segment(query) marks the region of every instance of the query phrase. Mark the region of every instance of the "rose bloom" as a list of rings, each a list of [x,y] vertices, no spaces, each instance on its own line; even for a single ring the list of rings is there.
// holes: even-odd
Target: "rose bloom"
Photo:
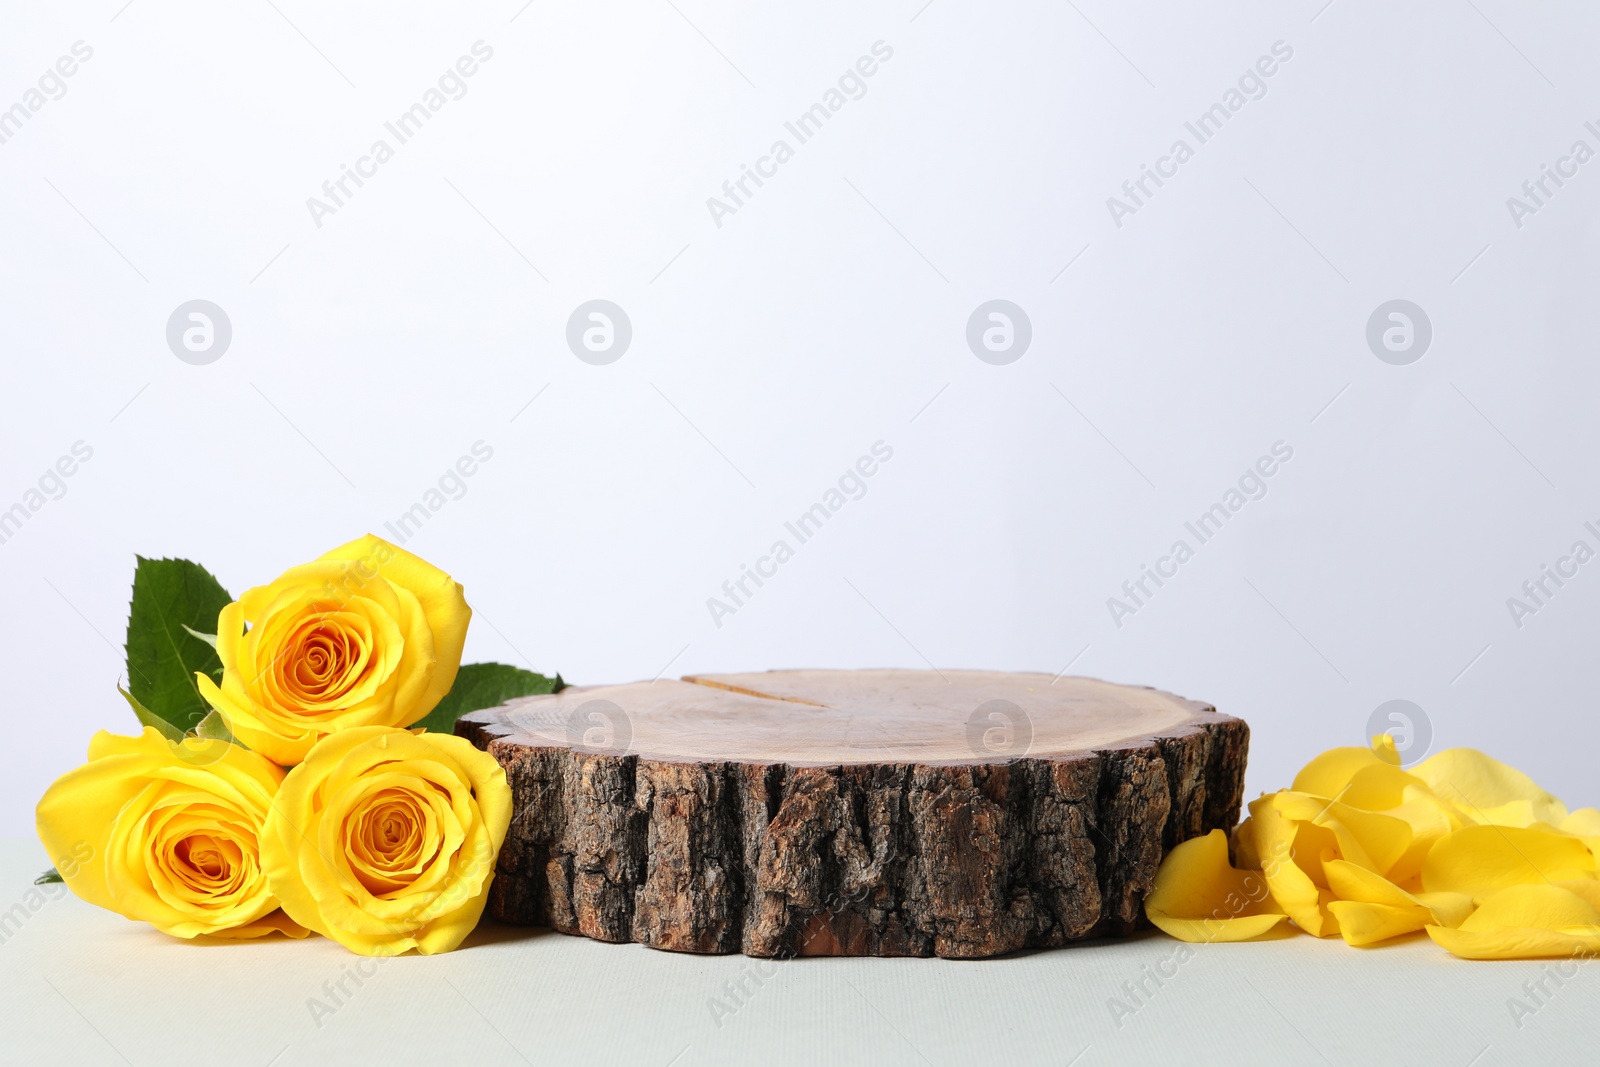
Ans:
[[[302,938],[307,932],[280,913],[259,858],[259,838],[273,798],[285,775],[282,769],[260,756],[222,740],[188,739],[175,744],[148,726],[137,738],[98,732],[90,743],[88,763],[59,778],[47,791],[37,806],[37,833],[70,889],[82,899],[185,939],[203,934],[234,938],[256,937],[277,930]]]
[[[454,685],[471,612],[459,584],[431,564],[370,534],[330,552],[314,562],[291,568],[271,584],[252,588],[220,612],[216,648],[224,668],[221,684],[203,674],[195,675],[201,694],[220,713],[237,740],[284,766],[299,763],[319,739],[342,729],[365,726],[407,727],[425,717]]]
[[[288,774],[269,815],[263,839],[263,859],[270,885],[291,918],[365,956],[388,956],[414,949],[426,955],[455,949],[478,922],[486,902],[497,856],[510,822],[511,798],[504,771],[494,758],[460,737],[374,726],[349,729],[327,736]]]

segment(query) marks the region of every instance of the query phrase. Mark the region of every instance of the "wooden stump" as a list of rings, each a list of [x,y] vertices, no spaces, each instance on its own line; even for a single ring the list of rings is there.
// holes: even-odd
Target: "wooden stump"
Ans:
[[[819,954],[977,958],[1132,930],[1143,923],[1142,903],[1164,851],[1175,843],[1237,822],[1249,734],[1245,723],[1169,693],[1087,679],[972,671],[805,671],[723,675],[566,690],[463,716],[455,730],[494,755],[506,770],[516,803],[488,908],[500,920],[675,951],[776,956]]]

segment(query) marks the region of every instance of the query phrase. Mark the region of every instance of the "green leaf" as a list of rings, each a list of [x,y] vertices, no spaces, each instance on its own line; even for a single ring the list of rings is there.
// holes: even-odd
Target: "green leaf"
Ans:
[[[217,647],[217,635],[213,633],[202,633],[184,624],[183,628],[193,637],[203,641],[214,649]]]
[[[64,883],[64,879],[55,868],[52,867],[35,879],[33,885],[42,885],[60,883]]]
[[[135,698],[130,692],[119,685],[117,690],[126,700],[132,709],[141,726],[155,727],[168,741],[176,743],[183,739],[183,731],[153,713]]]
[[[220,740],[242,747],[246,747],[233,736],[221,714],[213,709],[197,724],[193,731],[193,736],[206,740]]]
[[[189,634],[215,631],[219,612],[232,599],[209,572],[188,560],[174,559],[153,560],[138,556],[127,634],[127,659],[129,696],[152,715],[186,734],[206,717],[211,709],[200,696],[194,678],[196,670],[216,675],[222,666],[214,649]]]
[[[517,697],[558,692],[567,686],[558,674],[553,678],[497,662],[462,665],[451,690],[427,717],[412,727],[425,727],[429,732],[451,734],[457,719],[466,712],[497,706]]]

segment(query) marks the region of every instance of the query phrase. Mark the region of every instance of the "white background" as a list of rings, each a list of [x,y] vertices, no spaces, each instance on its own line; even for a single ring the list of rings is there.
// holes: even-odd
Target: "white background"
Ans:
[[[115,689],[134,554],[202,560],[234,593],[401,515],[480,439],[494,456],[406,545],[462,580],[477,614],[466,657],[519,663],[588,683],[789,665],[1070,670],[1211,700],[1253,726],[1249,792],[1279,787],[1320,748],[1360,742],[1374,707],[1400,697],[1425,709],[1434,747],[1476,745],[1525,769],[1572,804],[1594,803],[1596,562],[1517,628],[1505,602],[1600,518],[1592,303],[1599,162],[1588,165],[1518,229],[1505,202],[1600,120],[1596,12],[1578,3],[1519,5],[1508,0],[1161,5],[905,2],[742,5],[697,0],[416,6],[111,1],[5,7],[0,26],[0,108],[11,106],[79,39],[94,56],[0,148],[3,510],[80,439],[94,455],[0,550],[5,724],[0,831],[25,836],[45,784],[80,760],[93,730],[132,726]],[[708,600],[880,438],[894,457],[753,599],[716,627]],[[1105,603],[1280,439],[1295,456],[1140,612],[1115,626]],[[320,229],[305,204],[480,39],[494,57]],[[894,57],[720,229],[705,205],[881,39]],[[1294,55],[1158,193],[1118,228],[1106,204],[1280,40]],[[615,300],[632,318],[633,345],[611,366],[584,364],[565,345],[567,316],[591,298]],[[981,363],[964,341],[968,315],[994,297],[1015,301],[1032,320],[1032,346],[1010,366]],[[1420,362],[1389,366],[1366,346],[1368,315],[1396,297],[1425,308],[1435,336]],[[166,347],[168,315],[195,297],[225,308],[234,340],[215,364],[191,366]]]

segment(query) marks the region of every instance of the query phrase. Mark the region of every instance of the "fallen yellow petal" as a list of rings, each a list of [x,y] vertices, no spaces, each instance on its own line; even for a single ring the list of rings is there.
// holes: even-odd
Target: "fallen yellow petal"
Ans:
[[[1290,791],[1283,791],[1278,794],[1277,808],[1283,816],[1324,827],[1333,833],[1339,857],[1385,875],[1409,850],[1413,836],[1409,825],[1402,819],[1379,813],[1366,811],[1335,801],[1328,801],[1321,797]]]
[[[1433,925],[1456,928],[1474,911],[1475,903],[1469,894],[1439,891],[1441,892],[1419,892],[1412,894],[1420,903],[1429,908],[1433,915]]]
[[[1334,899],[1328,906],[1338,920],[1340,933],[1345,942],[1357,948],[1419,931],[1428,926],[1432,918],[1431,911],[1419,905],[1400,906]]]
[[[1310,822],[1300,822],[1285,817],[1279,809],[1283,793],[1265,795],[1250,804],[1255,840],[1264,876],[1273,899],[1300,928],[1317,937],[1330,937],[1338,934],[1338,920],[1325,906],[1333,897],[1326,887],[1322,870],[1323,860],[1337,858],[1335,838],[1330,830]]]
[[[1386,879],[1358,865],[1342,860],[1331,860],[1323,864],[1330,888],[1340,898],[1328,904],[1329,910],[1338,918],[1340,935],[1352,946],[1361,946],[1415,932],[1428,925],[1456,926],[1472,911],[1472,899],[1464,894],[1440,893],[1417,895],[1408,892]]]
[[[1402,804],[1408,789],[1427,788],[1422,780],[1402,770],[1398,765],[1398,755],[1393,748],[1393,739],[1386,734],[1379,737],[1388,745],[1377,744],[1371,749],[1350,747],[1329,750],[1307,764],[1293,780],[1292,791],[1330,798],[1368,811],[1381,811]]]
[[[1524,884],[1540,884],[1595,876],[1596,861],[1582,840],[1548,827],[1534,826],[1525,828],[1475,824],[1443,836],[1428,854],[1421,871],[1421,883],[1425,890],[1465,893],[1482,902],[1501,889]]]
[[[1291,790],[1329,797],[1339,796],[1349,785],[1358,772],[1374,766],[1387,766],[1371,749],[1351,746],[1330,749],[1320,754],[1302,768],[1292,781]]]
[[[1356,864],[1343,860],[1331,860],[1324,863],[1324,869],[1330,888],[1341,900],[1362,902],[1397,907],[1417,907],[1418,903],[1415,897],[1381,876]]]
[[[1392,737],[1380,734],[1369,749],[1350,747],[1327,750],[1303,766],[1290,788],[1258,797],[1231,836],[1238,870],[1229,864],[1228,838],[1221,830],[1178,847],[1163,863],[1145,909],[1154,925],[1188,942],[1250,940],[1290,934],[1295,926],[1323,939],[1337,935],[1353,946],[1368,946],[1421,931],[1457,957],[1484,959],[1600,955],[1600,808],[1572,811],[1518,770],[1471,749],[1449,749],[1405,771]]]
[[[1558,930],[1577,928],[1600,928],[1600,912],[1585,899],[1562,885],[1544,883],[1508,887],[1493,894],[1461,925],[1468,932],[1522,927]]]
[[[1590,807],[1574,810],[1559,825],[1563,831],[1585,837],[1591,836],[1600,837],[1600,809]]]
[[[1233,835],[1234,852],[1239,869],[1260,871],[1261,865],[1253,821],[1248,815],[1236,828]]]
[[[1562,831],[1582,838],[1592,854],[1600,858],[1600,810],[1591,807],[1579,809],[1570,813],[1558,826]]]
[[[1474,749],[1456,748],[1439,753],[1413,767],[1411,773],[1424,781],[1444,799],[1465,809],[1474,820],[1502,825],[1526,826],[1536,821],[1559,825],[1568,813],[1560,800],[1542,789],[1525,774]]]
[[[1475,959],[1503,959],[1585,955],[1600,951],[1600,913],[1589,894],[1588,883],[1575,893],[1569,884],[1540,883],[1509,886],[1494,893],[1456,929],[1429,927],[1428,932],[1434,941],[1455,955]]]
[[[1412,841],[1406,851],[1394,864],[1388,873],[1390,880],[1405,887],[1418,882],[1423,861],[1436,843],[1448,834],[1470,823],[1453,805],[1444,802],[1424,786],[1415,790],[1407,790],[1406,799],[1396,807],[1390,808],[1383,813],[1405,821],[1412,831]]]
[[[1287,917],[1272,900],[1261,872],[1236,870],[1229,865],[1226,833],[1215,829],[1208,834],[1179,844],[1164,858],[1145,903],[1146,915],[1154,925],[1181,941],[1202,943],[1252,940],[1268,933]]]
[[[1576,895],[1591,907],[1600,913],[1600,882],[1593,879],[1578,879],[1562,881],[1555,883],[1563,889]]]
[[[1600,954],[1600,933],[1585,935],[1530,929],[1472,932],[1428,925],[1426,932],[1435,943],[1458,957],[1479,960],[1552,958]]]

